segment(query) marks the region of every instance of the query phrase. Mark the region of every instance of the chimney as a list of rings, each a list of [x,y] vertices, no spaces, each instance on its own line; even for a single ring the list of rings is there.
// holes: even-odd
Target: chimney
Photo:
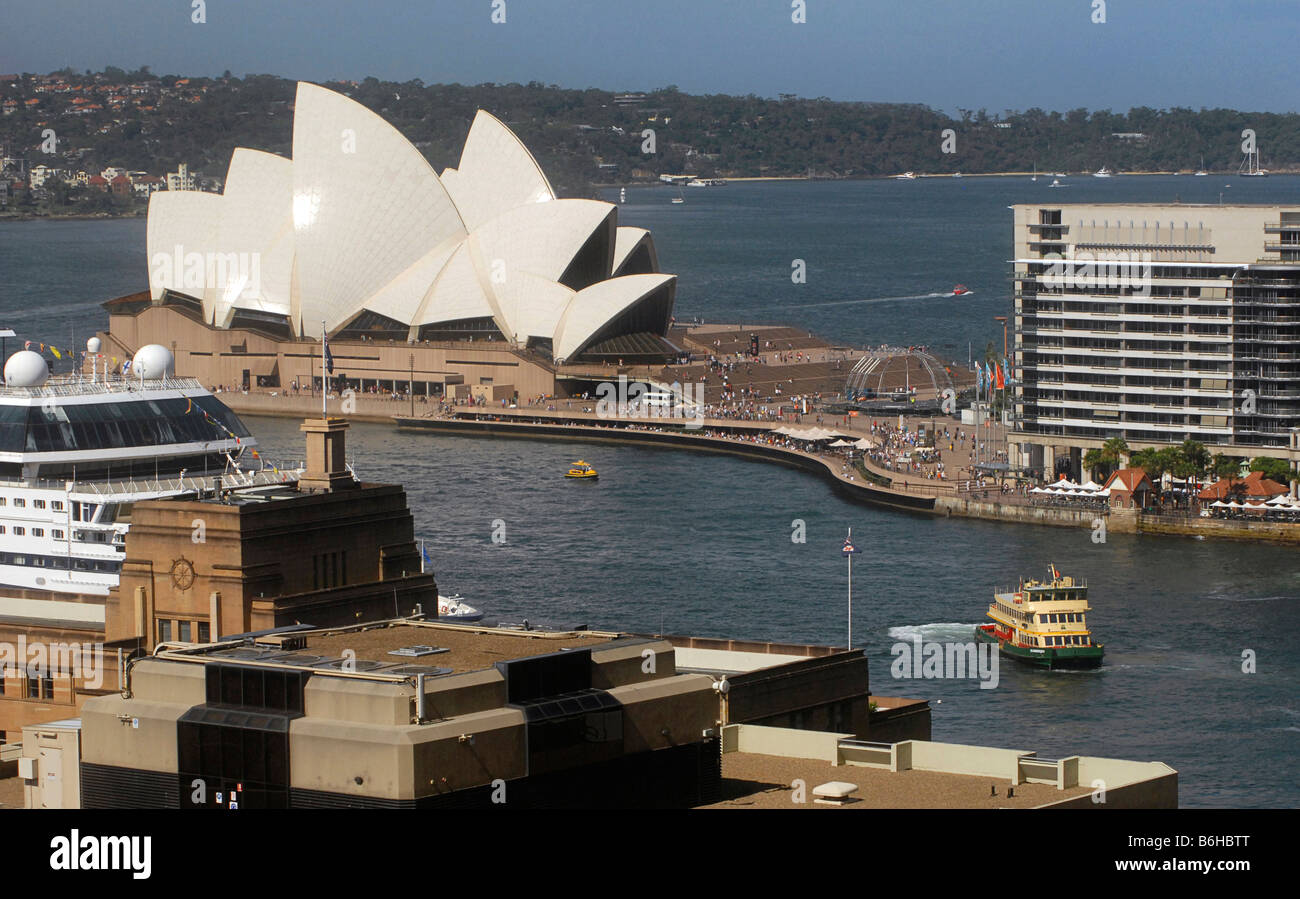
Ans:
[[[346,419],[333,417],[320,419],[305,419],[299,429],[306,434],[306,470],[297,483],[299,491],[324,492],[352,488],[359,486],[345,465],[345,435],[349,425]]]

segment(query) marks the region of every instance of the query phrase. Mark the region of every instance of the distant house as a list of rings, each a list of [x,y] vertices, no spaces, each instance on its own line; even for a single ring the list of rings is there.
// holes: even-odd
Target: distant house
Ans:
[[[1288,493],[1289,487],[1264,477],[1262,472],[1253,471],[1243,478],[1229,478],[1220,480],[1199,492],[1197,497],[1204,502],[1219,500],[1225,501],[1232,497],[1248,499],[1265,500],[1273,496]]]
[[[1144,470],[1140,468],[1119,469],[1111,475],[1104,486],[1109,492],[1109,501],[1112,508],[1130,509],[1135,508],[1146,508],[1154,491],[1154,486]]]
[[[152,193],[165,188],[165,183],[162,178],[140,172],[129,175],[134,193],[138,196],[147,196]]]
[[[99,175],[95,175],[88,178],[87,183],[87,187],[92,190],[98,190],[105,193],[109,187],[109,183],[106,179]]]
[[[119,196],[130,196],[132,192],[132,184],[130,179],[125,174],[121,174],[109,180],[109,188],[112,194]]]

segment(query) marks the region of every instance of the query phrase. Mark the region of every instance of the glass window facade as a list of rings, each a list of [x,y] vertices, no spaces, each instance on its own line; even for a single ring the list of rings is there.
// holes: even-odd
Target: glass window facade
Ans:
[[[235,414],[214,397],[172,397],[163,399],[143,400],[119,396],[110,402],[61,405],[0,405],[0,452],[52,452],[166,445],[230,439],[230,433],[241,438],[249,436],[249,431]]]

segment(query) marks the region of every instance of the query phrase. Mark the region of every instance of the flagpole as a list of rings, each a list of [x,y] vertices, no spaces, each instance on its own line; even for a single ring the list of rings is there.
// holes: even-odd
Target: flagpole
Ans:
[[[327,335],[325,329],[325,320],[321,320],[322,328],[322,420],[326,420],[328,416],[327,409],[327,378],[326,363]]]
[[[848,553],[848,629],[846,645],[847,649],[851,650],[852,646],[852,553]],[[849,531],[851,537],[851,527]]]

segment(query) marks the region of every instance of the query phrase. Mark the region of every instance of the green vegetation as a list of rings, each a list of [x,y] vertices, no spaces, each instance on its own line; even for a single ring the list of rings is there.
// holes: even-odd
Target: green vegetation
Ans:
[[[1094,475],[1101,471],[1101,479],[1105,480],[1121,464],[1123,457],[1129,455],[1130,450],[1125,440],[1121,437],[1114,437],[1107,440],[1100,449],[1090,449],[1083,456],[1083,466]]]
[[[1265,478],[1284,484],[1292,480],[1300,480],[1300,473],[1285,460],[1271,457],[1256,457],[1251,461],[1250,470],[1261,472]]]
[[[852,177],[888,175],[908,170],[924,173],[1019,171],[1092,171],[1104,165],[1118,171],[1193,170],[1202,158],[1212,171],[1237,171],[1242,129],[1255,129],[1266,167],[1275,172],[1300,167],[1300,115],[1179,108],[1052,112],[1036,109],[992,115],[985,111],[960,110],[957,118],[921,105],[837,102],[823,98],[687,95],[670,86],[627,99],[605,90],[574,90],[540,84],[424,85],[420,80],[396,83],[369,78],[358,84],[328,82],[389,120],[420,148],[437,170],[454,165],[475,111],[484,107],[508,123],[535,154],[562,195],[590,195],[594,184],[655,179],[661,173],[693,173],[708,177],[779,176]],[[34,164],[51,159],[41,153],[42,129],[54,128],[59,138],[59,165],[74,162],[88,170],[114,166],[160,174],[185,161],[196,171],[222,178],[232,150],[239,145],[290,155],[294,81],[268,75],[204,77],[155,76],[145,67],[131,73],[111,67],[100,73],[58,72],[74,90],[37,92],[38,78],[26,74],[13,84],[0,84],[0,100],[15,100],[18,107],[0,119],[0,144]],[[941,148],[945,128],[956,132],[956,153],[944,154]],[[102,108],[71,115],[77,96]],[[654,129],[655,154],[642,153],[645,129]]]

